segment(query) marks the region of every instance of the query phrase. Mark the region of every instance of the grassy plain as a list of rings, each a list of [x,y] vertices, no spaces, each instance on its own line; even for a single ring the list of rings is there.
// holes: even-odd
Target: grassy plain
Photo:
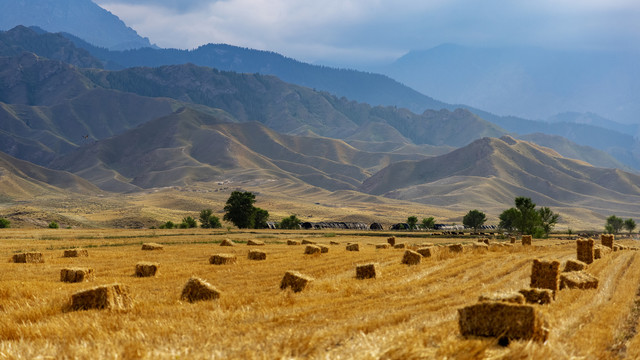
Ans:
[[[198,358],[279,359],[301,358],[346,359],[541,359],[611,359],[640,357],[640,338],[637,334],[640,309],[640,255],[634,251],[613,252],[587,269],[601,281],[598,290],[562,290],[554,303],[542,307],[550,327],[550,339],[544,344],[519,341],[503,349],[493,339],[464,339],[458,334],[457,309],[475,303],[479,295],[528,287],[532,259],[575,259],[575,243],[555,240],[539,241],[535,247],[499,247],[486,252],[471,251],[455,255],[446,251],[415,266],[401,265],[403,249],[375,249],[375,244],[386,242],[386,233],[323,232],[174,230],[35,230],[5,229],[0,232],[0,256],[8,261],[0,261],[0,358],[16,359],[39,358],[100,358],[115,359]],[[135,307],[127,311],[65,311],[74,291],[115,282],[129,286]],[[189,303],[180,300],[181,289],[191,276],[200,276],[222,291],[220,300]],[[93,267],[97,278],[92,282],[71,284],[59,282],[59,269],[72,266]],[[287,270],[296,270],[316,279],[301,293],[279,290],[280,281]],[[324,244],[335,241],[327,254],[304,255],[304,246],[287,246],[287,239],[305,239]],[[46,256],[44,264],[16,264],[8,262],[13,252],[40,251]],[[356,280],[355,265],[370,262],[379,262],[382,274],[378,279]],[[159,262],[159,275],[153,278],[134,278],[135,264],[140,261]],[[409,244],[471,242],[475,239],[426,238],[422,235],[396,239]],[[260,249],[269,253],[266,261],[247,260],[249,238],[266,242]],[[210,265],[207,258],[220,252],[238,255],[237,265]],[[62,258],[63,249],[79,247],[89,249],[89,258]],[[164,251],[141,251],[143,241],[164,244]],[[360,252],[345,251],[346,242],[360,242]],[[226,237],[236,242],[234,247],[219,247],[219,242]],[[632,239],[621,241],[633,246]]]

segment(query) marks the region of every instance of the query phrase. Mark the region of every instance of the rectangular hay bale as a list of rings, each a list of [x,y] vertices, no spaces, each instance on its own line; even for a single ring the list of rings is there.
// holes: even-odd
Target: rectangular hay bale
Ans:
[[[321,253],[321,249],[319,246],[315,245],[308,245],[305,247],[305,251],[304,254],[319,254]]]
[[[528,245],[526,246],[532,245],[532,236],[530,235],[522,235],[521,241],[522,245]]]
[[[329,247],[324,245],[318,245],[320,248],[321,249],[321,253],[328,253],[329,251]]]
[[[287,240],[287,245],[293,246],[298,245],[300,245],[300,242],[296,240]]]
[[[155,276],[158,270],[159,263],[145,262],[140,262],[136,264],[135,269],[135,276],[138,277],[150,277]]]
[[[560,263],[557,261],[542,261],[534,258],[532,266],[531,280],[530,287],[535,288],[548,289],[554,291],[554,294],[558,289]]]
[[[550,304],[553,300],[553,292],[548,289],[542,289],[531,288],[527,289],[522,289],[518,292],[523,295],[525,299],[526,303],[533,304]]]
[[[423,248],[419,248],[415,251],[418,253],[423,257],[430,257],[434,255],[435,255],[435,248],[431,247],[421,247]]]
[[[44,257],[42,253],[36,252],[26,252],[28,253],[24,253],[14,254],[12,257],[13,262],[16,263],[44,263]]]
[[[601,245],[604,246],[605,246],[611,249],[613,249],[614,240],[615,238],[614,234],[602,234],[600,235]]]
[[[94,280],[94,270],[91,268],[67,268],[61,269],[60,276],[60,281],[74,283],[79,282],[90,281]]]
[[[250,239],[247,241],[247,245],[250,246],[263,246],[266,244],[262,241]]]
[[[376,263],[367,263],[369,264],[364,264],[356,266],[356,278],[359,279],[364,279],[375,278],[379,276],[380,274],[378,268],[378,264]]]
[[[347,245],[346,248],[347,251],[359,251],[359,243],[352,243]]]
[[[474,305],[468,306],[458,310],[459,318],[459,327],[461,335],[466,336],[499,337],[504,337],[515,340],[531,340],[543,342],[548,338],[548,331],[544,325],[544,320],[540,311],[531,305],[516,304],[501,302],[481,302]]]
[[[300,292],[314,279],[310,277],[302,274],[296,271],[287,271],[284,276],[279,287],[283,290],[287,288],[291,288],[293,292]]]
[[[591,275],[583,271],[575,271],[573,272],[563,273],[560,277],[560,290],[567,288],[568,289],[597,289],[598,285],[598,279]]]
[[[395,246],[396,240],[396,238],[392,236],[392,237],[387,238],[387,242],[391,247]]]
[[[587,266],[587,264],[581,261],[577,260],[567,260],[567,261],[563,270],[563,272],[580,271],[584,270]]]
[[[181,299],[186,301],[191,302],[206,300],[214,300],[219,298],[221,294],[216,288],[206,281],[197,277],[193,277],[188,280],[183,289],[181,295]]]
[[[142,250],[151,250],[149,251],[156,250],[163,250],[163,245],[155,243],[144,243],[142,246]]]
[[[67,249],[69,250],[64,250],[63,257],[87,257],[88,255],[88,250],[86,249]]]
[[[462,253],[464,249],[462,244],[452,244],[448,246],[449,251],[453,253]]]
[[[396,249],[403,249],[407,248],[407,244],[405,243],[396,243],[396,244],[392,246]]]
[[[235,245],[230,239],[226,238],[225,239],[221,241],[220,246],[235,246]]]
[[[479,296],[478,302],[502,302],[518,304],[524,304],[526,298],[522,294],[518,293],[495,293],[491,294],[484,294]]]
[[[422,257],[422,255],[415,251],[411,250],[405,250],[402,260],[402,264],[412,265],[416,265],[420,264]]]
[[[315,245],[316,243],[315,241],[307,240],[308,239],[303,239],[301,243],[304,245]]]
[[[579,239],[576,241],[577,249],[577,260],[581,261],[587,264],[593,263],[594,259],[594,239]]]
[[[248,254],[248,259],[253,260],[266,260],[266,258],[267,254],[263,251],[257,250],[250,250]]]
[[[104,309],[113,310],[125,310],[129,309],[133,306],[133,302],[130,296],[128,287],[120,284],[112,284],[110,285],[99,286],[90,289],[77,292],[72,295],[71,302],[71,309],[74,310]]]
[[[209,263],[213,265],[217,265],[234,264],[238,261],[236,255],[232,254],[214,254],[216,255],[212,255],[209,259]]]

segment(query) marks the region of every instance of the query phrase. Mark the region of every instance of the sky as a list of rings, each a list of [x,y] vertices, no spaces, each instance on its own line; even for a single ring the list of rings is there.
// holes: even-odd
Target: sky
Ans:
[[[596,49],[640,51],[640,1],[632,0],[357,0],[94,0],[97,4],[115,14],[142,36],[161,47],[170,48],[192,49],[208,43],[222,43],[276,52],[309,63],[346,66],[377,65],[391,62],[411,50],[424,50],[445,43],[482,47],[533,46],[551,48]]]

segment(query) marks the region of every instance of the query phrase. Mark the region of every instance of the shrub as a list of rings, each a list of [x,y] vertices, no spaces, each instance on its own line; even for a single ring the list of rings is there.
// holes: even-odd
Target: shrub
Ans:
[[[10,221],[4,218],[0,218],[0,228],[10,228]]]
[[[180,223],[180,228],[193,228],[197,227],[197,223],[195,219],[193,217],[189,216],[184,218],[183,219],[181,225]]]
[[[53,229],[58,229],[59,227],[58,223],[54,221],[53,221],[49,223],[48,228]]]

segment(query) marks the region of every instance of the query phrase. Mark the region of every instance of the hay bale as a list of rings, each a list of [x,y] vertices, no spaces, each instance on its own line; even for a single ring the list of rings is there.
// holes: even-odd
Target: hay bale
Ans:
[[[486,294],[480,295],[477,302],[502,302],[518,304],[524,304],[526,298],[522,294],[518,293],[510,293],[498,292],[500,293]]]
[[[449,251],[453,253],[462,253],[464,249],[462,244],[452,244],[448,246]]]
[[[359,251],[359,244],[357,243],[347,244],[346,249],[348,251]]]
[[[544,320],[540,311],[531,305],[516,304],[501,302],[481,302],[474,305],[468,306],[458,310],[459,318],[459,328],[462,336],[505,337],[510,340],[531,340],[543,342],[548,338],[548,331],[544,326]]]
[[[232,254],[214,254],[216,255],[212,255],[209,259],[209,263],[213,265],[219,265],[234,264],[238,261],[236,255]]]
[[[594,260],[599,259],[601,259],[603,254],[602,248],[598,246],[595,246],[594,249]]]
[[[396,242],[396,238],[393,236],[388,238],[387,237],[387,242],[391,247],[395,246]]]
[[[621,248],[619,245],[614,245],[613,247],[613,251],[616,252],[622,249]]]
[[[300,242],[296,240],[287,240],[287,245],[293,246],[298,245],[300,245]]]
[[[283,290],[289,287],[291,288],[293,292],[299,292],[303,290],[307,286],[309,282],[313,281],[313,278],[302,274],[296,271],[287,271],[284,276],[279,287]]]
[[[369,264],[365,264],[356,266],[356,278],[359,279],[364,279],[375,278],[379,276],[380,276],[380,274],[377,263],[367,263]]]
[[[540,289],[531,288],[519,290],[519,293],[523,295],[527,303],[534,304],[550,304],[553,299],[553,292],[548,289]]]
[[[614,234],[602,234],[600,235],[601,245],[604,246],[605,246],[611,249],[613,249],[614,240],[615,238]]]
[[[580,271],[584,270],[587,266],[587,264],[581,261],[577,260],[567,260],[563,272]]]
[[[307,245],[305,249],[304,255],[305,254],[319,254],[321,253],[321,249],[319,246],[315,245]]]
[[[263,246],[266,244],[262,241],[250,239],[247,241],[247,245],[250,246]]]
[[[521,241],[522,245],[528,245],[528,246],[532,245],[532,236],[530,235],[522,235]]]
[[[415,251],[411,250],[405,250],[402,260],[402,264],[413,265],[415,265],[420,264],[422,256],[422,255]]]
[[[206,281],[197,277],[193,277],[188,280],[183,289],[181,295],[181,299],[186,301],[191,302],[206,300],[214,300],[219,298],[221,293],[214,287]]]
[[[329,247],[328,247],[324,245],[318,245],[320,248],[321,249],[321,253],[328,253],[329,251]]]
[[[512,236],[511,238],[510,236],[510,242],[511,244],[515,244],[516,242],[516,237]]]
[[[95,277],[94,276],[94,270],[91,268],[66,268],[61,270],[60,275],[60,281],[64,282],[77,283],[75,282],[93,281]]]
[[[88,257],[88,250],[84,249],[71,249],[67,250],[64,250],[63,257]]]
[[[533,260],[531,279],[530,288],[536,288],[547,289],[551,290],[555,293],[558,289],[559,273],[560,263],[557,261],[543,261],[536,259]]]
[[[125,310],[129,309],[133,306],[133,302],[130,296],[128,287],[120,284],[113,284],[109,285],[100,286],[77,292],[72,295],[70,309],[75,310],[103,309],[114,310]]]
[[[235,246],[235,244],[229,239],[227,238],[221,241],[220,246]]]
[[[156,250],[163,250],[163,245],[155,243],[145,243],[143,244],[142,245],[142,250],[151,250],[149,251]]]
[[[560,290],[565,288],[572,289],[597,289],[598,285],[598,279],[591,275],[583,271],[575,271],[573,272],[563,273],[560,277]]]
[[[44,257],[42,253],[36,252],[26,252],[28,253],[24,253],[14,254],[12,257],[12,261],[15,263],[44,263]]]
[[[158,263],[146,262],[140,262],[136,264],[135,271],[135,276],[138,277],[151,277],[156,275],[157,273],[159,264]]]
[[[266,252],[259,250],[250,250],[248,254],[248,259],[253,260],[266,260],[266,256],[267,256]]]
[[[434,255],[435,255],[435,248],[433,247],[421,247],[423,248],[419,248],[415,251],[418,253],[423,257],[430,257]]]
[[[482,242],[487,245],[490,245],[490,240],[488,238],[484,238]]]
[[[390,248],[390,244],[376,244],[376,249],[386,249]]]
[[[340,243],[335,241],[330,241],[330,245],[340,245]]]
[[[301,243],[304,245],[315,245],[317,242],[305,239],[303,239]]]
[[[593,263],[594,259],[594,239],[579,239],[576,241],[577,249],[577,260],[581,261],[587,264]]]
[[[407,248],[407,244],[405,243],[396,243],[396,244],[392,246],[396,249],[403,249]]]

